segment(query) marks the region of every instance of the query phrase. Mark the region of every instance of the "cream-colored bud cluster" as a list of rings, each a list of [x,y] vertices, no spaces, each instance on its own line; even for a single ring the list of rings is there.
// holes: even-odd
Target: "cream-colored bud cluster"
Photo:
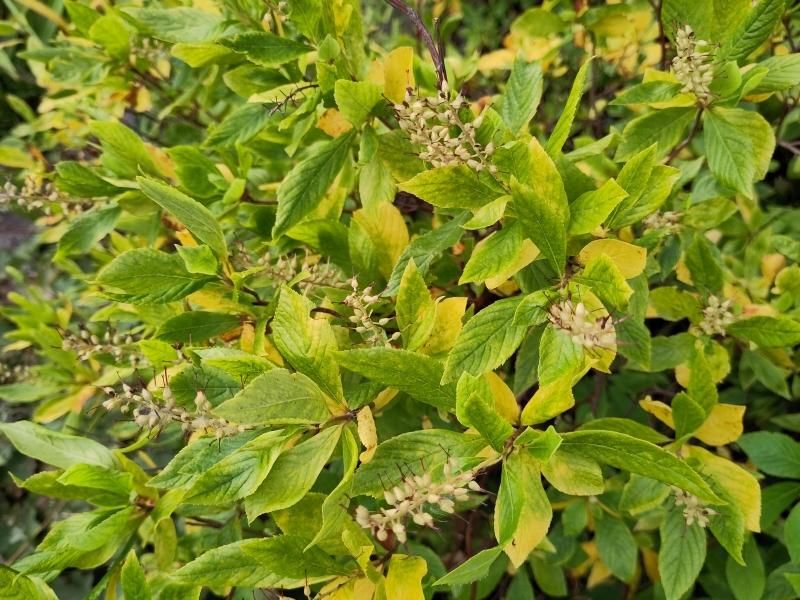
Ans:
[[[30,371],[28,365],[18,364],[12,366],[3,362],[0,362],[0,384],[4,384],[13,382],[22,381],[28,378]]]
[[[373,535],[382,542],[387,540],[389,532],[393,533],[399,543],[404,543],[407,539],[407,525],[409,518],[417,525],[425,527],[433,527],[434,523],[433,515],[428,511],[435,507],[446,513],[455,513],[455,502],[468,500],[470,491],[480,492],[481,488],[475,480],[475,472],[468,470],[459,472],[456,460],[448,459],[443,468],[444,481],[440,483],[433,482],[430,473],[405,477],[402,483],[384,492],[384,498],[389,507],[380,509],[378,513],[371,513],[365,506],[358,506],[356,510],[356,521],[363,529],[370,529]]]
[[[612,320],[608,317],[594,318],[582,302],[574,303],[570,299],[566,299],[551,306],[548,313],[549,321],[556,327],[568,333],[574,342],[588,349],[613,349],[616,345],[616,333]]]
[[[40,211],[48,216],[53,215],[55,207],[60,207],[60,212],[73,215],[82,213],[87,206],[60,193],[51,182],[45,182],[40,185],[34,176],[27,176],[21,189],[7,180],[0,189],[0,206],[15,207],[27,211]]]
[[[709,336],[718,335],[724,336],[726,333],[726,328],[734,322],[735,318],[731,310],[732,304],[730,300],[726,300],[722,301],[719,297],[712,295],[708,298],[707,306],[703,310],[703,318],[699,324],[700,329]]]
[[[464,124],[459,115],[459,110],[467,104],[460,94],[450,101],[449,86],[444,82],[438,94],[432,97],[415,97],[409,87],[403,103],[394,105],[400,128],[407,133],[411,142],[422,147],[418,157],[436,167],[455,165],[466,165],[476,171],[487,170],[493,174],[498,170],[490,161],[495,146],[490,142],[484,146],[477,141],[476,132],[483,120],[483,114],[470,122]]]
[[[62,349],[75,351],[80,360],[87,360],[95,354],[102,353],[108,353],[118,360],[127,354],[131,357],[131,363],[138,364],[138,355],[131,353],[130,348],[137,340],[132,334],[116,332],[108,329],[101,337],[85,328],[81,328],[78,335],[68,333],[64,334],[62,341]]]
[[[709,523],[709,518],[718,514],[715,510],[703,505],[697,497],[677,487],[673,487],[675,498],[675,506],[683,507],[683,516],[688,527],[696,523],[702,528],[706,528]]]
[[[656,230],[663,231],[667,233],[674,233],[680,229],[680,221],[682,214],[678,211],[666,211],[654,213],[645,218],[643,222],[647,230]]]
[[[197,391],[194,400],[196,411],[190,411],[176,404],[174,396],[169,386],[163,387],[160,403],[148,389],[135,390],[127,384],[123,383],[122,387],[123,393],[119,394],[111,387],[102,388],[110,397],[103,402],[103,407],[110,412],[118,408],[124,414],[132,413],[133,421],[140,427],[151,431],[163,429],[172,422],[179,422],[185,433],[210,433],[219,439],[246,431],[248,426],[238,425],[211,414],[212,406],[202,389]]]
[[[135,43],[131,47],[132,54],[137,58],[145,60],[150,62],[155,63],[169,56],[169,47],[161,41],[151,38],[142,36],[135,39]]]
[[[348,281],[353,291],[342,302],[353,310],[353,315],[349,317],[349,321],[355,325],[355,331],[360,334],[365,341],[373,345],[383,345],[390,347],[392,342],[400,338],[400,332],[396,332],[388,336],[384,328],[393,320],[387,316],[376,320],[372,320],[373,306],[381,300],[378,294],[373,295],[371,286],[366,287],[363,291],[359,289],[358,280],[354,277]]]
[[[710,85],[713,79],[713,68],[710,51],[704,50],[710,45],[705,41],[695,39],[695,35],[689,24],[677,29],[675,40],[676,55],[672,61],[673,70],[677,79],[683,86],[682,91],[693,93],[703,104],[707,104],[711,97]]]

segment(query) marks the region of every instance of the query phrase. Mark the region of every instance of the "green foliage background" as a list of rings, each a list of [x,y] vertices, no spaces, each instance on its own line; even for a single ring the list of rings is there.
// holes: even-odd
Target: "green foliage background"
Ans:
[[[800,382],[795,351],[800,341],[800,52],[800,4],[795,0],[663,0],[510,2],[303,0],[132,1],[6,0],[0,7],[0,336],[0,599],[133,599],[263,598],[377,599],[591,598],[780,600],[800,597]]]

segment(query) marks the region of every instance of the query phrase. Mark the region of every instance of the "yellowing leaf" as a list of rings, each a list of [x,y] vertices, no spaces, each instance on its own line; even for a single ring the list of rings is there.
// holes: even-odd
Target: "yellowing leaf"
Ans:
[[[324,112],[316,123],[316,127],[334,138],[338,137],[352,128],[352,124],[345,118],[339,110],[335,108],[329,108]]]
[[[747,529],[754,532],[760,532],[761,500],[761,493],[759,483],[752,474],[740,466],[703,448],[692,446],[687,446],[690,457],[699,460],[702,464],[700,471],[714,480],[716,484],[727,491],[734,498],[736,507],[743,515]]]
[[[626,280],[637,276],[643,272],[646,262],[646,252],[644,248],[614,239],[601,239],[592,241],[583,248],[578,255],[578,261],[584,266],[593,258],[601,254],[607,255],[619,270]]]
[[[492,289],[498,288],[502,284],[511,277],[536,259],[540,253],[539,249],[529,239],[525,239],[514,262],[501,272],[485,281],[487,288]]]
[[[378,443],[376,427],[372,413],[368,405],[366,406],[357,413],[357,429],[360,440],[365,449],[361,454],[359,458],[362,463],[368,463],[372,458]]]
[[[452,348],[462,329],[462,319],[466,309],[467,297],[450,297],[436,303],[436,313],[434,326],[428,339],[421,349],[424,354],[434,355],[446,352]]]
[[[743,432],[743,418],[746,408],[745,406],[726,404],[715,404],[702,426],[693,435],[706,444],[713,446],[722,446],[736,441]]]
[[[495,402],[495,410],[506,420],[512,423],[516,423],[519,417],[520,409],[513,392],[505,382],[494,372],[488,372],[485,376],[489,382]]]
[[[649,395],[639,401],[640,406],[647,412],[653,415],[660,421],[674,430],[674,421],[671,407],[663,402],[659,401],[654,401]]]
[[[427,564],[424,558],[417,556],[410,556],[395,554],[390,560],[385,584],[386,600],[425,600],[421,582],[422,578],[427,572]]]
[[[575,401],[572,390],[572,385],[574,373],[570,372],[550,383],[540,387],[529,401],[522,412],[521,420],[522,424],[529,425],[544,422],[574,407]]]
[[[388,54],[385,61],[384,74],[384,95],[391,101],[395,103],[400,103],[404,100],[407,88],[414,88],[413,61],[413,48],[408,46],[395,48]]]

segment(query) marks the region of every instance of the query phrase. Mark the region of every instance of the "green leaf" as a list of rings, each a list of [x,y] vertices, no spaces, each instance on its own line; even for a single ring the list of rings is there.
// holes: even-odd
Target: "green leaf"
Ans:
[[[736,600],[749,600],[762,598],[766,584],[765,567],[757,544],[754,537],[750,536],[745,543],[743,551],[744,565],[737,564],[732,557],[728,557],[725,567],[725,573],[729,588]]]
[[[169,212],[182,224],[201,242],[208,245],[218,256],[223,258],[227,256],[227,247],[224,235],[217,219],[205,206],[172,187],[152,179],[138,177],[137,180],[143,193],[158,205]]]
[[[571,335],[567,332],[548,323],[544,330],[540,342],[538,371],[539,384],[543,387],[562,379],[571,383],[571,379],[582,367],[584,359],[583,346],[574,342]]]
[[[680,488],[711,504],[723,504],[703,479],[686,463],[667,451],[651,443],[620,433],[598,430],[583,430],[562,434],[562,449],[566,449],[625,471],[639,474]]]
[[[702,425],[706,418],[706,414],[702,407],[698,403],[693,400],[691,396],[685,393],[679,393],[673,398],[671,406],[675,427],[675,435],[678,440],[692,434]]]
[[[151,596],[150,588],[138,559],[134,550],[130,550],[122,566],[120,578],[121,585],[125,600],[150,600]]]
[[[285,369],[273,369],[257,377],[235,396],[216,407],[213,413],[233,422],[248,425],[298,424],[313,424],[325,422],[331,415],[326,403],[325,395],[311,379],[299,373],[291,373]]]
[[[414,195],[428,203],[441,208],[453,208],[478,209],[503,195],[502,191],[488,185],[475,171],[464,165],[455,165],[436,168],[424,171],[399,185],[401,190]]]
[[[549,156],[554,158],[560,154],[562,148],[568,137],[584,90],[586,77],[592,60],[590,56],[583,64],[578,71],[572,85],[572,87],[563,109],[547,143],[546,150]]]
[[[56,166],[57,177],[55,183],[58,189],[68,194],[83,198],[90,198],[114,196],[124,191],[107,182],[89,168],[77,162],[71,161],[61,161]]]
[[[514,431],[513,427],[496,412],[494,406],[487,403],[485,398],[478,394],[471,394],[464,402],[459,404],[459,412],[463,414],[467,423],[478,431],[498,452],[503,450],[506,441]]]
[[[262,66],[268,67],[279,66],[297,58],[311,51],[310,46],[287,37],[281,37],[265,31],[249,31],[219,41],[220,44],[238,53],[245,54],[248,60]]]
[[[168,319],[159,328],[156,335],[158,339],[173,343],[178,342],[196,344],[220,335],[241,325],[239,316],[225,313],[217,313],[205,311],[189,311]]]
[[[125,7],[124,12],[134,18],[146,33],[158,39],[171,43],[185,42],[184,43],[204,42],[214,38],[223,28],[223,17],[218,14],[196,8],[186,7],[177,7],[164,9],[149,7],[141,8]]]
[[[57,482],[61,485],[81,488],[106,493],[104,499],[108,500],[116,496],[116,503],[110,506],[116,506],[127,504],[133,483],[133,479],[130,473],[91,464],[79,463],[71,466],[58,476]]]
[[[397,292],[401,279],[410,260],[414,260],[418,271],[423,278],[428,271],[431,265],[443,251],[457,243],[463,233],[463,225],[469,218],[469,212],[464,212],[443,225],[413,239],[403,251],[394,268],[386,288],[384,295],[391,296]]]
[[[604,482],[601,467],[594,459],[586,457],[563,446],[563,439],[562,444],[553,454],[548,462],[542,464],[542,473],[554,488],[565,494],[576,496],[594,496],[604,493]]]
[[[756,94],[761,94],[787,90],[799,84],[800,82],[800,53],[792,53],[792,54],[780,56],[774,56],[758,63],[758,67],[768,69],[768,71],[755,88],[749,93]]]
[[[277,239],[316,208],[345,164],[350,160],[350,147],[355,137],[355,132],[351,131],[315,147],[306,158],[293,167],[282,182],[278,190],[278,208],[275,225],[272,230],[272,238]]]
[[[654,444],[661,444],[669,441],[669,438],[648,427],[630,419],[615,417],[607,417],[605,418],[595,419],[581,425],[580,430],[597,430],[617,432],[629,436]]]
[[[280,430],[267,432],[248,442],[228,455],[201,474],[193,483],[184,497],[184,501],[193,504],[224,506],[253,494],[267,477],[279,457],[290,434]]]
[[[570,219],[570,211],[563,183],[554,163],[543,151],[535,140],[529,146],[537,172],[530,186],[515,179],[511,180],[512,202],[516,214],[526,233],[559,274],[563,273],[566,256],[566,228]]]
[[[767,348],[785,346],[793,346],[800,343],[800,323],[788,317],[756,316],[734,322],[726,328],[728,333],[747,341],[754,343],[759,346]]]
[[[646,104],[663,102],[673,99],[680,91],[682,86],[678,83],[667,81],[660,81],[656,80],[635,85],[623,90],[624,91],[608,104],[613,105]]]
[[[549,426],[545,431],[536,430],[531,428],[526,428],[514,441],[515,446],[524,448],[538,461],[543,464],[547,463],[560,446],[562,441],[561,437],[555,430],[553,426]]]
[[[477,244],[467,263],[459,280],[459,284],[474,282],[482,283],[512,269],[517,261],[523,248],[524,236],[523,228],[519,222],[515,222],[495,232]]]
[[[473,458],[486,446],[486,442],[479,436],[442,429],[425,429],[405,433],[392,437],[378,445],[374,455],[368,463],[362,463],[356,472],[352,491],[353,495],[369,495],[382,498],[384,490],[401,482],[409,473],[421,475],[426,472],[441,472],[441,467],[451,458]],[[402,465],[402,469],[398,469],[397,465]]]
[[[219,440],[212,436],[199,439],[182,448],[162,470],[148,482],[149,486],[161,489],[169,489],[187,487],[203,474],[224,458],[257,436],[259,432],[249,431],[242,434],[225,437]]]
[[[697,112],[697,107],[672,107],[655,111],[635,118],[628,122],[622,133],[622,142],[618,147],[614,160],[618,162],[625,162],[641,151],[646,149],[655,143],[657,148],[656,154],[657,158],[663,157],[683,139],[685,130],[692,122]]]
[[[492,565],[503,552],[501,545],[481,551],[473,556],[443,577],[434,582],[434,586],[455,585],[466,584],[481,580],[487,576]]]
[[[302,587],[309,581],[348,573],[326,554],[315,547],[304,551],[305,544],[298,538],[288,535],[277,535],[273,537],[243,540],[211,549],[173,573],[170,577],[177,582],[219,588],[233,586],[248,588],[289,588]]]
[[[513,135],[517,135],[525,130],[536,112],[542,95],[543,85],[543,78],[540,64],[536,62],[526,63],[522,56],[517,56],[501,99],[500,114]]]
[[[176,250],[183,260],[187,270],[191,273],[211,275],[216,275],[219,266],[217,260],[209,246],[189,246],[177,245]]]
[[[738,440],[739,444],[760,471],[772,476],[800,479],[800,444],[789,436],[783,433],[761,431],[745,434]]]
[[[343,425],[336,425],[323,430],[310,438],[284,452],[275,462],[266,478],[251,496],[245,498],[245,508],[248,519],[251,523],[259,515],[292,506],[306,495],[314,484],[337,445],[342,432]]]
[[[371,348],[359,348],[338,352],[336,357],[341,366],[388,387],[396,388],[408,394],[417,400],[450,411],[456,407],[455,385],[451,383],[442,384],[444,369],[439,361],[419,353],[386,347],[375,347]]]
[[[773,32],[785,9],[785,0],[760,0],[756,5],[752,7],[746,17],[739,25],[719,52],[719,58],[726,60],[743,61],[763,44]]]
[[[706,2],[694,2],[690,0],[664,0],[661,15],[661,19],[666,33],[670,39],[674,40],[675,29],[684,24],[690,25],[695,32],[698,38],[719,43],[725,42],[736,30],[737,25],[743,20],[751,6],[751,0],[710,0]]]
[[[113,289],[114,294],[120,292],[125,301],[136,303],[164,303],[178,300],[199,289],[216,278],[199,274],[193,274],[187,271],[180,256],[145,248],[138,248],[121,254],[99,271],[96,278],[96,284]]]
[[[67,469],[73,465],[82,463],[104,467],[114,468],[118,465],[111,451],[104,446],[86,437],[75,436],[51,430],[28,421],[18,421],[10,423],[0,423],[0,430],[20,453],[50,465],[63,469]]]
[[[92,249],[102,239],[113,230],[122,211],[119,206],[111,205],[104,207],[100,207],[81,215],[69,222],[67,229],[58,243],[57,255],[61,257],[76,253],[85,253]]]
[[[795,563],[800,563],[800,504],[797,504],[790,512],[784,524],[783,536],[791,561]]]
[[[574,280],[589,286],[608,309],[623,309],[627,307],[629,299],[633,294],[633,290],[628,284],[616,265],[607,254],[599,254],[589,260],[583,272]]]
[[[333,400],[342,400],[343,394],[338,365],[335,358],[337,344],[329,322],[324,319],[315,319],[310,316],[311,304],[306,298],[284,286],[281,290],[272,326],[275,344],[283,357],[298,371],[310,378]]]
[[[614,179],[609,179],[599,189],[583,193],[570,204],[570,220],[568,234],[577,235],[590,233],[599,227],[608,217],[620,202],[629,195]]]
[[[713,107],[704,115],[705,139],[709,167],[717,180],[721,183],[748,197],[753,195],[753,183],[765,177],[775,146],[775,138],[771,125],[757,112],[734,108]]]
[[[519,568],[538,544],[545,538],[552,519],[552,507],[542,485],[538,464],[528,452],[518,450],[511,453],[504,462],[500,486],[495,508],[494,523],[495,537],[503,548],[515,568]]]
[[[721,293],[724,282],[724,274],[718,258],[712,249],[710,242],[703,235],[696,235],[692,243],[686,251],[685,256],[685,263],[691,274],[694,285],[700,289],[717,294]]]
[[[233,146],[238,143],[243,144],[255,137],[272,119],[272,115],[266,107],[257,103],[247,103],[236,108],[226,115],[224,119],[210,130],[204,141],[204,146],[223,148]]]
[[[404,346],[409,350],[416,350],[422,346],[430,335],[435,323],[436,307],[423,277],[419,272],[413,259],[408,261],[407,265],[400,283],[396,305],[396,315],[398,327],[401,332]]]
[[[512,297],[495,302],[474,315],[464,326],[447,358],[442,379],[444,383],[455,381],[465,372],[476,376],[498,367],[510,357],[520,344],[527,330],[527,325],[514,324],[514,316],[522,297]]]
[[[0,600],[58,600],[56,594],[44,583],[41,580],[28,577],[17,572],[5,565],[0,565]]]
[[[597,547],[600,558],[603,562],[616,577],[626,582],[632,580],[636,572],[638,550],[636,542],[630,530],[623,520],[607,514],[602,514],[602,518],[595,520],[595,530]]]
[[[139,136],[123,124],[114,121],[102,122],[95,121],[90,124],[90,131],[101,143],[103,151],[102,158],[103,165],[118,176],[132,180],[142,172],[153,175],[159,175],[158,170],[151,156]]]
[[[383,98],[383,90],[381,86],[369,81],[363,81],[357,82],[341,79],[336,81],[334,91],[335,101],[342,115],[356,127],[360,127],[371,113],[374,108]]]

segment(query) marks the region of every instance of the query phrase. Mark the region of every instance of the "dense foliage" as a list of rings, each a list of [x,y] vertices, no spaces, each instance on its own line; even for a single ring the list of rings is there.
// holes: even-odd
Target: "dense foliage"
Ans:
[[[98,0],[7,0],[0,12],[0,176],[2,367],[0,371],[0,598],[167,600],[304,597],[336,600],[598,598],[780,600],[800,597],[800,379],[794,349],[800,342],[800,53],[800,4],[793,0],[544,1],[542,7],[502,0],[483,3],[332,0]]]

